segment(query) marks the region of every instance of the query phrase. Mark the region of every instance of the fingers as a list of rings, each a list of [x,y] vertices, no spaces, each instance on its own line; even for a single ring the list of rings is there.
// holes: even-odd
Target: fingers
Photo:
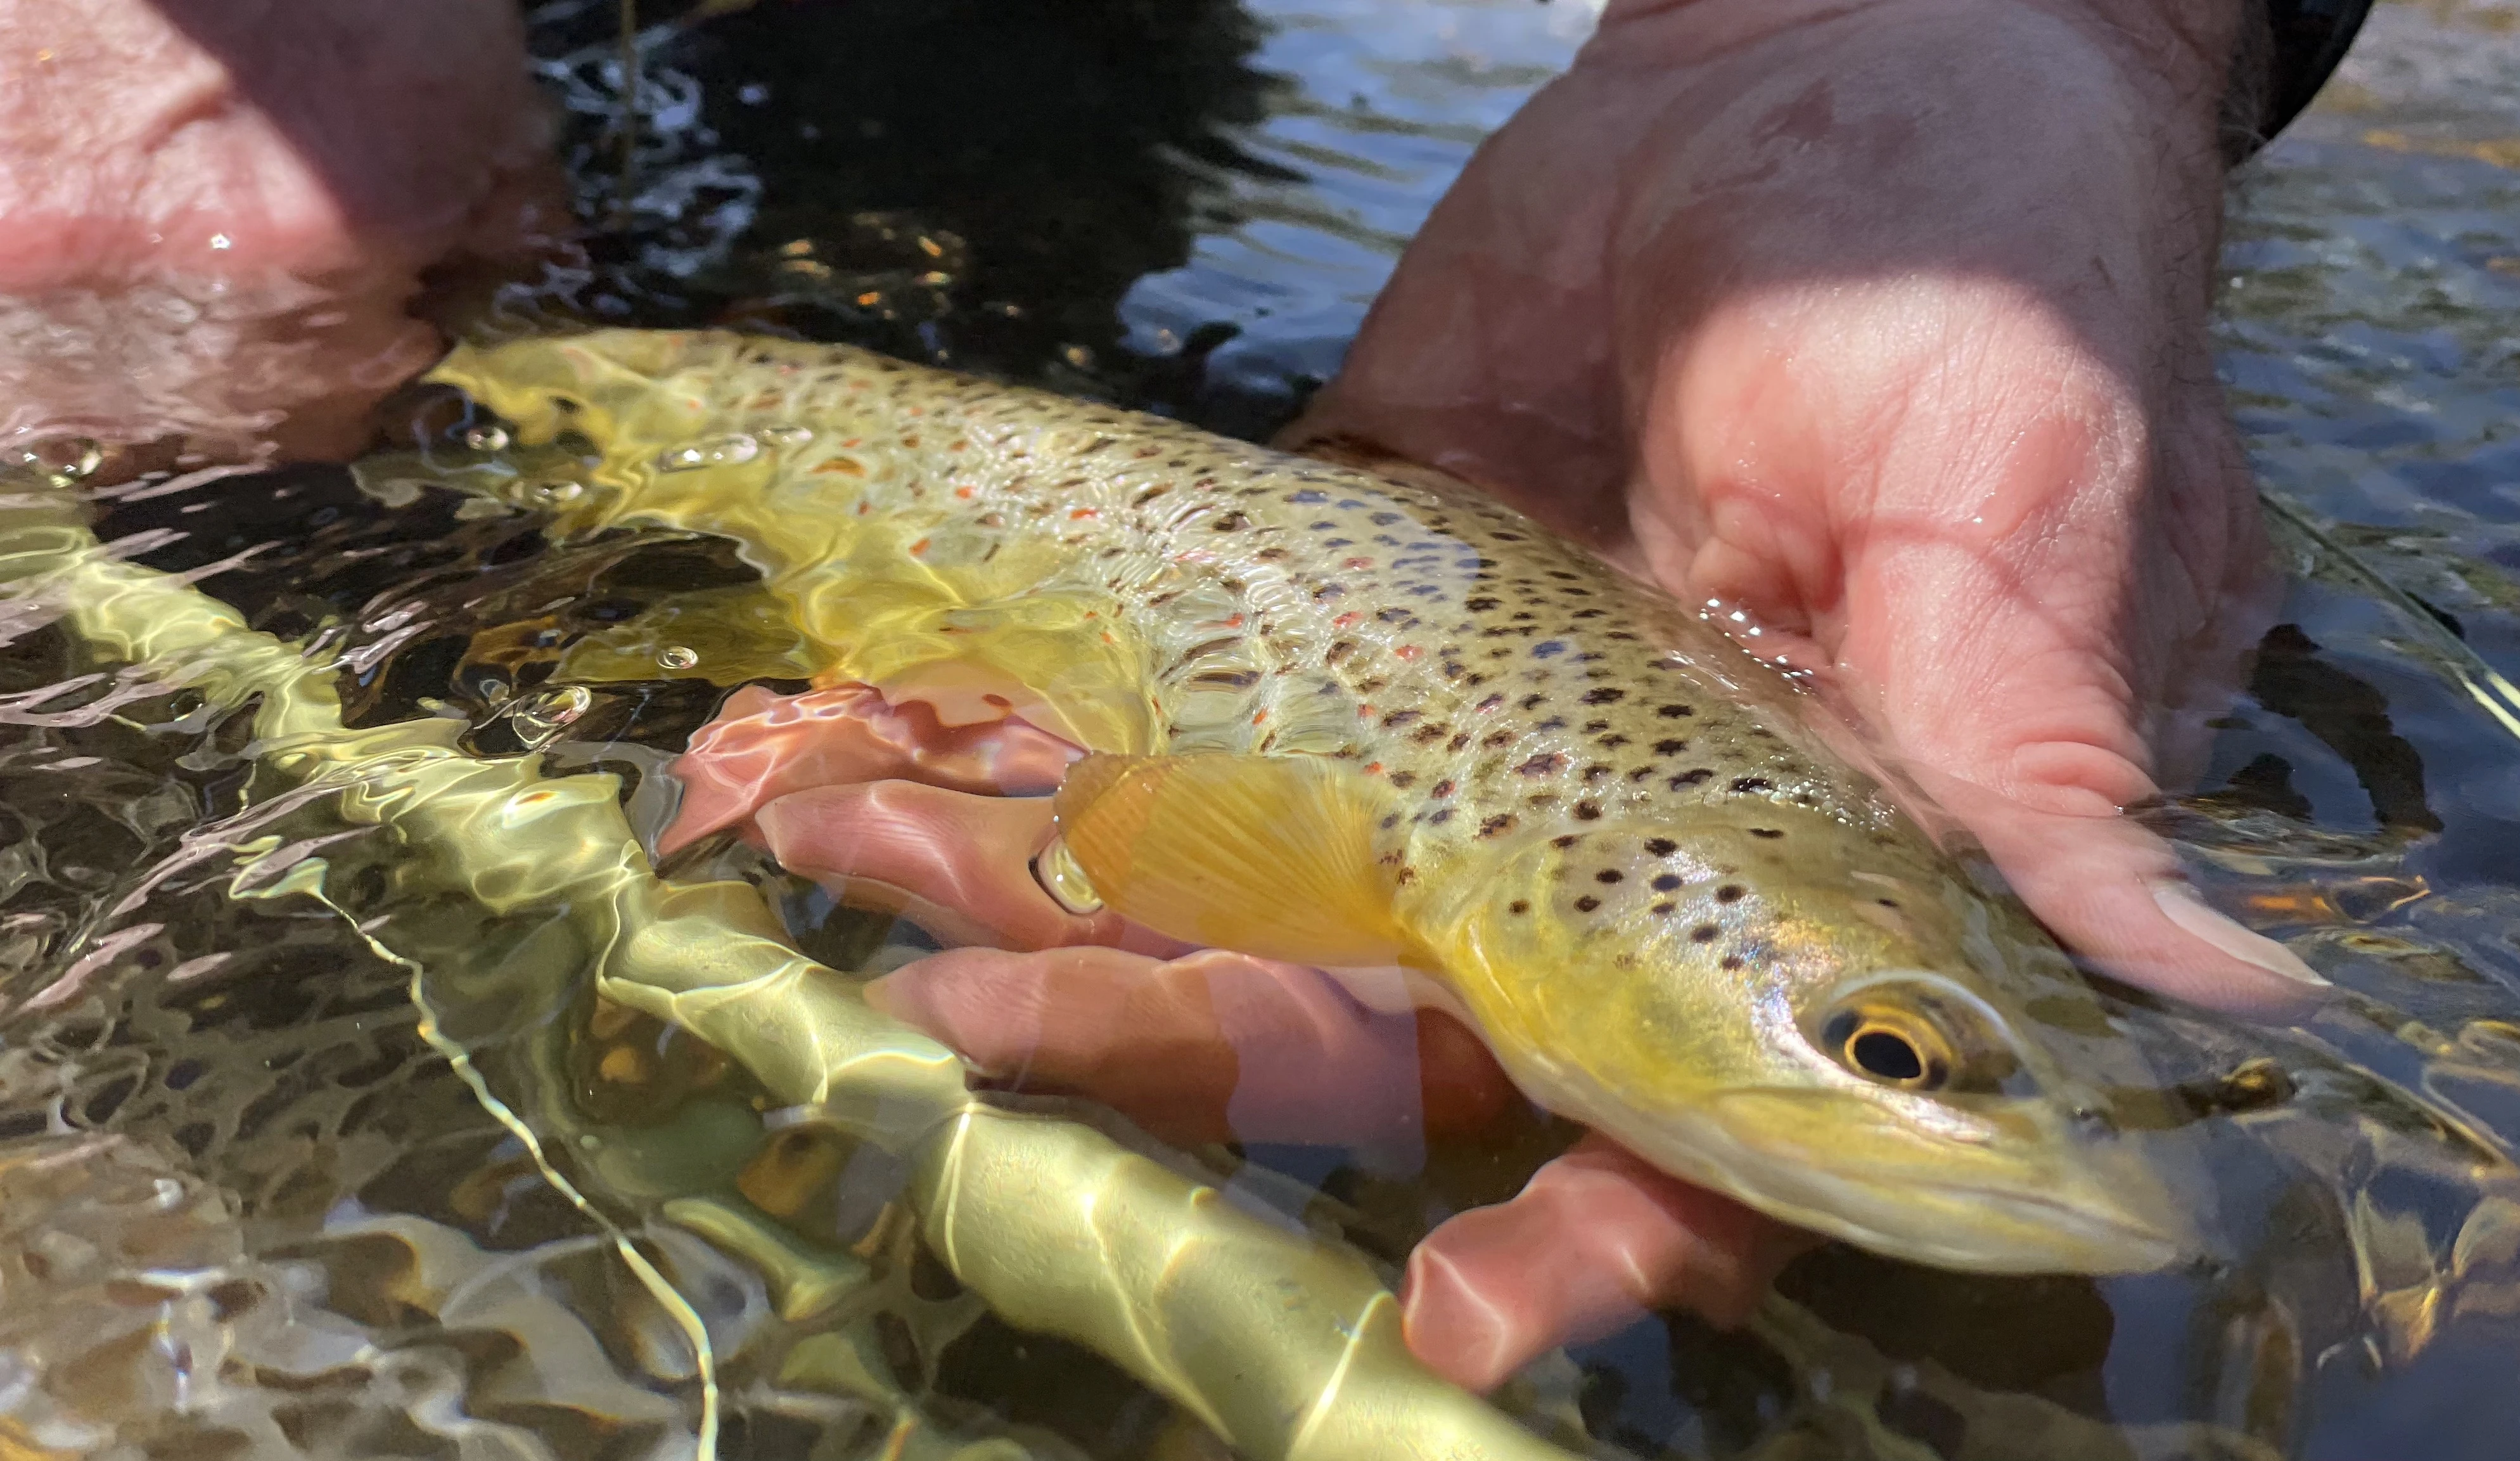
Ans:
[[[1502,1073],[1471,1034],[1438,1014],[1375,1016],[1318,971],[1212,949],[1166,961],[1108,947],[1073,947],[1027,953],[961,948],[919,961],[868,985],[870,1002],[952,1045],[984,1072],[1021,1084],[1087,1095],[1124,1112],[1158,1136],[1183,1143],[1228,1140],[1371,1142],[1424,1129],[1435,1134],[1473,1128],[1494,1119],[1513,1096]]]
[[[1120,943],[1129,933],[1123,920],[1107,911],[1084,917],[1069,912],[1045,893],[1030,872],[1029,857],[1050,839],[1053,813],[1047,799],[984,798],[902,780],[817,788],[783,796],[758,808],[753,819],[764,844],[781,864],[831,889],[853,906],[882,908],[909,919],[942,941],[1036,949],[1082,943]]]
[[[1023,795],[1055,790],[1078,751],[1066,741],[1006,716],[948,727],[921,701],[894,706],[872,687],[849,685],[788,697],[749,686],[731,696],[716,720],[697,734],[672,769],[685,788],[676,820],[659,840],[659,856],[747,818],[768,801],[810,787],[898,779],[917,780],[962,792]]]
[[[1927,775],[1927,790],[1979,839],[2027,905],[2068,945],[2113,976],[2138,987],[2228,1012],[2264,1018],[2298,1018],[2332,990],[2330,985],[2282,944],[2250,931],[2208,906],[2185,881],[2168,845],[2113,810],[2088,815],[2041,811],[1970,784]]]
[[[1431,1368],[1468,1389],[1485,1392],[1551,1347],[1610,1333],[1651,1309],[1685,1306],[1727,1328],[1744,1320],[1785,1263],[1820,1240],[1773,1221],[1731,1200],[1668,1176],[1600,1137],[1592,1137],[1542,1168],[1513,1200],[1455,1216],[1426,1238],[1412,1255],[1402,1292],[1405,1333],[1412,1349]]]

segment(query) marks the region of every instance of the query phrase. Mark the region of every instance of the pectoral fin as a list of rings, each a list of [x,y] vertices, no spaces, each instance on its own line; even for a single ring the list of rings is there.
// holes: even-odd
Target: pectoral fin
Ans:
[[[1389,811],[1379,786],[1344,764],[1325,759],[1216,754],[1146,757],[1098,754],[1071,766],[1055,801],[1060,836],[1103,901],[1129,919],[1170,936],[1270,958],[1319,965],[1359,966],[1400,962],[1412,946],[1392,913],[1394,879],[1376,859],[1376,825]]]

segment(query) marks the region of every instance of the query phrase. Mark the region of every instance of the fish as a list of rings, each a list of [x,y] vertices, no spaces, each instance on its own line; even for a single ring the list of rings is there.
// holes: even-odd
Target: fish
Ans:
[[[731,539],[793,627],[811,680],[1013,716],[1085,750],[1056,789],[1057,854],[1103,904],[1164,936],[1309,965],[1459,1017],[1536,1104],[1606,1135],[1665,1171],[1798,1226],[1909,1261],[1972,1271],[2106,1274],[2163,1269],[2200,1252],[2198,1199],[2148,1102],[2158,1084],[2111,1005],[2018,902],[1937,844],[1882,775],[1861,768],[1803,682],[1746,650],[1704,614],[1440,472],[1282,453],[1164,419],[837,347],[712,332],[604,331],[458,347],[431,375],[498,418],[431,459],[436,477],[547,514],[554,534],[646,525]]]

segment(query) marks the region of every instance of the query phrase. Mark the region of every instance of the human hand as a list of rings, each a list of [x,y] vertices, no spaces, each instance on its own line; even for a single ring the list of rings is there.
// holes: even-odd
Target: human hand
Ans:
[[[121,445],[169,439],[202,458],[344,455],[364,440],[367,409],[437,354],[437,334],[407,313],[425,269],[453,255],[516,252],[564,218],[515,5],[499,0],[421,6],[379,0],[0,0],[0,446],[67,434]]]
[[[1175,942],[1102,912],[1073,913],[1045,892],[1030,864],[1054,835],[1051,801],[1035,794],[1056,788],[1078,750],[980,703],[946,707],[916,700],[897,706],[862,686],[782,697],[757,688],[739,691],[673,767],[685,788],[676,819],[658,843],[661,856],[731,827],[854,905],[896,910],[956,947],[920,959],[867,985],[870,1002],[952,1045],[984,1076],[1011,1086],[1095,1097],[1174,1142],[1291,1141],[1371,1145],[1469,1134],[1492,1124],[1516,1095],[1475,1035],[1440,1013],[1376,1013],[1321,971]],[[1515,1198],[1443,1222],[1413,1251],[1401,1293],[1408,1343],[1430,1367],[1471,1389],[1489,1389],[1548,1347],[1616,1329],[1649,1307],[1688,1306],[1727,1326],[1745,1317],[1786,1260],[1816,1242],[1595,1138],[1543,1166]]]
[[[1976,837],[2028,903],[2069,945],[2129,982],[2228,1009],[2279,1013],[2316,996],[2305,965],[2188,895],[2168,846],[2118,814],[2189,767],[2268,586],[2254,491],[2214,382],[2206,324],[2223,189],[2216,121],[2240,5],[2181,0],[1697,0],[1614,4],[1579,62],[1490,141],[1434,213],[1295,439],[1351,436],[1482,482],[1692,601],[1719,600],[1763,627],[1753,643],[1807,668],[1879,734],[1932,799]]]

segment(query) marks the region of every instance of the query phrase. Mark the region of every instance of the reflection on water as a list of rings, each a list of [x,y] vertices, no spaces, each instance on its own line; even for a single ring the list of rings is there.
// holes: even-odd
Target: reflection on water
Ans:
[[[1009,1329],[952,1287],[888,1205],[899,1176],[764,1122],[764,1099],[709,1049],[584,990],[471,1008],[457,1035],[530,1130],[603,1132],[605,1158],[557,1156],[591,1202],[578,1209],[424,1036],[403,969],[292,877],[346,830],[258,779],[250,717],[85,661],[39,601],[0,613],[0,1451],[29,1454],[689,1455],[699,1420],[695,1347],[614,1242],[624,1232],[708,1321],[730,1455],[1210,1455],[1199,1429],[1085,1350]],[[2520,1351],[2520,741],[2467,686],[2520,672],[2520,10],[2498,0],[2382,5],[2337,89],[2244,184],[2226,295],[2225,370],[2264,478],[2318,532],[2283,534],[2298,581],[2197,795],[2154,810],[2227,907],[2301,951],[2355,996],[2308,1030],[2266,1036],[2160,1014],[2157,1054],[2221,1135],[2216,1218],[2241,1256],[2224,1271],[2108,1282],[1957,1279],[1830,1250],[1803,1261],[1748,1334],[1660,1319],[1539,1367],[1508,1402],[1639,1455],[2502,1457],[2513,1430],[2499,1396]],[[635,133],[624,136],[612,4],[561,0],[536,11],[536,39],[597,239],[583,266],[499,307],[649,324],[723,321],[874,344],[1263,432],[1329,369],[1397,247],[1479,136],[1568,54],[1589,19],[1575,4],[1332,0],[1055,7],[894,1],[647,16]],[[645,831],[666,811],[658,768],[718,702],[708,679],[671,672],[566,694],[551,681],[568,647],[752,576],[722,544],[659,534],[553,546],[532,518],[429,490],[382,501],[315,469],[107,503],[100,534],[148,567],[191,573],[258,628],[334,656],[350,723],[460,720],[468,750],[620,774]],[[1306,1149],[1233,1154],[1314,1181],[1355,1243],[1388,1259],[1450,1209],[1508,1190],[1550,1135],[1513,1147],[1433,1151],[1422,1173]],[[714,869],[761,881],[815,957],[848,968],[906,957],[917,941],[734,849]],[[668,1196],[705,1191],[765,1216],[842,1299],[787,1305],[743,1244],[659,1215]],[[480,423],[428,415],[421,429],[456,442]]]

